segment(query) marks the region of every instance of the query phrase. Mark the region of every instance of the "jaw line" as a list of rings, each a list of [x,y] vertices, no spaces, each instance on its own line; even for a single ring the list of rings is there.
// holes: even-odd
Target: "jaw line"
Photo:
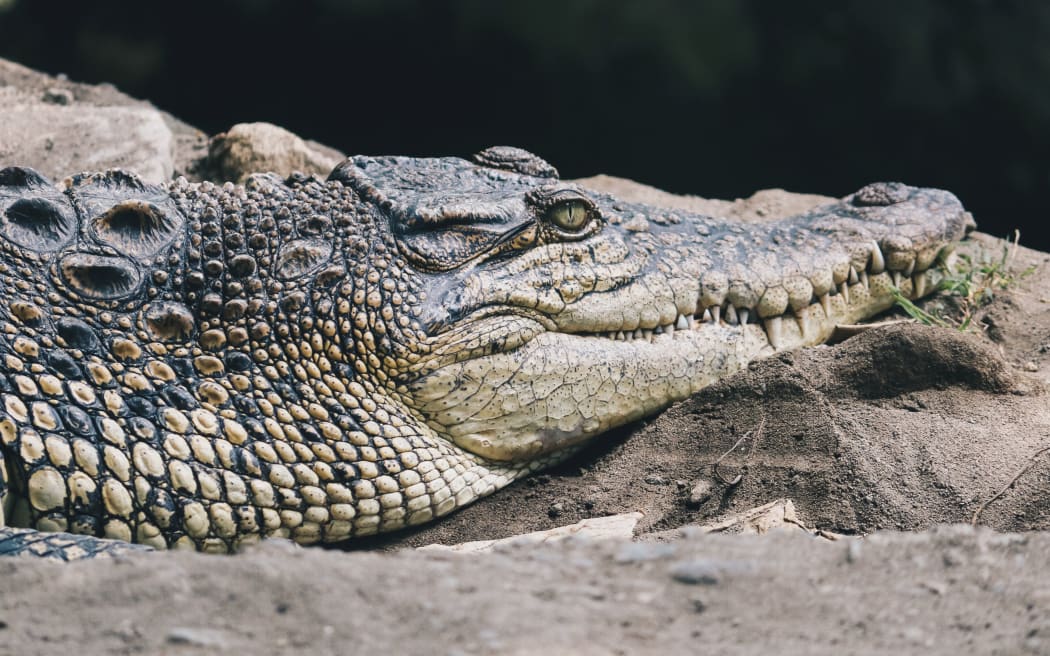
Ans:
[[[572,447],[596,435],[661,410],[745,366],[752,359],[773,352],[760,327],[751,325],[743,328],[718,326],[688,334],[661,335],[652,343],[635,343],[546,331],[514,351],[501,352],[475,362],[459,362],[435,372],[434,388],[441,391],[453,381],[484,380],[495,371],[495,376],[477,388],[436,394],[420,407],[432,428],[465,450],[495,462],[521,462]],[[556,380],[549,380],[550,371],[563,372]],[[474,407],[462,404],[470,399]]]

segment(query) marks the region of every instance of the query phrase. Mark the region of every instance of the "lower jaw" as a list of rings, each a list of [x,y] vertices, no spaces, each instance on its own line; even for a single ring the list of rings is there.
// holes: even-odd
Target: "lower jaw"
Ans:
[[[471,388],[454,391],[420,410],[430,418],[429,425],[465,450],[492,461],[521,462],[568,449],[608,430],[652,414],[746,366],[751,359],[774,352],[759,325],[713,326],[701,331],[685,331],[648,342],[619,342],[559,333],[543,333],[518,350],[485,358],[485,370],[515,372],[495,385],[483,381]],[[469,363],[457,363],[434,373],[446,381],[476,379]]]

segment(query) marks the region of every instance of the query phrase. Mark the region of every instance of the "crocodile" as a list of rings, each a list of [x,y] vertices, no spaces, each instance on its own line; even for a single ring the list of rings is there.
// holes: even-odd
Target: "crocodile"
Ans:
[[[177,180],[157,187],[121,170],[79,174],[56,185],[29,168],[0,170],[0,551],[73,560],[139,548],[180,548],[225,553],[272,536],[307,544],[340,541],[430,522],[560,459],[612,428],[652,414],[765,355],[825,341],[837,325],[856,322],[893,306],[895,292],[917,299],[936,289],[939,258],[976,225],[954,195],[890,182],[871,184],[841,200],[775,223],[742,224],[671,209],[628,202],[561,180],[554,166],[524,150],[495,146],[468,159],[357,156],[340,163],[327,178],[255,174],[242,185]]]

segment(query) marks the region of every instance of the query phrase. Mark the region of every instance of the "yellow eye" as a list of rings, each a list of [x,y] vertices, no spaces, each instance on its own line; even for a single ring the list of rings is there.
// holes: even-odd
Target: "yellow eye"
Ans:
[[[567,201],[559,204],[549,210],[547,217],[550,222],[560,229],[571,232],[578,232],[587,226],[590,221],[591,216],[588,205],[580,201]]]

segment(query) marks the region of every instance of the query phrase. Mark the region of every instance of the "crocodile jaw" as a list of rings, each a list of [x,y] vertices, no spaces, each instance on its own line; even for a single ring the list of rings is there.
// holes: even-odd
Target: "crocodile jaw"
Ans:
[[[822,343],[830,336],[836,325],[854,322],[890,308],[894,302],[888,291],[891,275],[885,273],[859,279],[850,292],[833,296],[825,302],[804,308],[789,319],[780,317],[758,323],[728,325],[708,319],[679,316],[675,329],[629,339],[620,330],[605,336],[543,331],[535,325],[537,335],[515,350],[466,360],[442,367],[416,382],[413,395],[430,426],[465,450],[494,461],[525,461],[572,447],[610,429],[653,414],[746,366],[751,360],[785,350]],[[927,278],[924,288],[933,289],[938,273],[934,270],[915,274]],[[914,295],[910,281],[901,285],[906,295]],[[769,333],[776,330],[775,347]],[[522,321],[512,324],[525,329]]]
[[[813,274],[803,286],[807,302],[795,303],[796,275],[760,281],[767,293],[752,294],[751,306],[737,305],[750,291],[746,274],[726,285],[707,283],[715,276],[694,269],[698,260],[681,251],[656,252],[655,261],[675,264],[650,269],[625,285],[580,295],[548,312],[529,312],[517,300],[530,298],[519,283],[472,279],[468,289],[503,290],[508,304],[502,317],[488,307],[482,320],[468,318],[454,330],[473,337],[471,353],[455,347],[434,349],[430,368],[412,384],[411,403],[432,429],[466,451],[490,460],[522,462],[569,448],[607,430],[658,411],[741,368],[756,357],[826,341],[837,325],[855,323],[894,306],[893,289],[914,300],[935,290],[941,274],[933,266],[945,246],[961,237],[972,221],[958,208],[949,210],[941,225],[903,257],[878,245],[894,243],[895,236],[862,240],[827,256],[826,281]],[[564,287],[552,298],[565,300]],[[790,263],[791,249],[785,249],[785,259]]]
[[[495,461],[522,461],[572,447],[597,434],[655,412],[745,366],[751,359],[774,352],[761,328],[754,324],[741,327],[709,326],[702,330],[686,330],[655,336],[653,340],[617,341],[596,337],[546,331],[516,350],[445,366],[420,381],[420,388],[448,391],[428,396],[421,408],[433,428],[466,450]]]
[[[441,367],[415,383],[413,397],[432,428],[465,450],[491,460],[520,462],[570,448],[614,427],[648,416],[746,366],[751,360],[785,350],[823,343],[838,324],[852,323],[892,307],[892,273],[869,274],[866,270],[845,293],[836,294],[793,313],[790,318],[780,316],[753,323],[730,325],[713,319],[710,312],[696,316],[679,315],[673,324],[629,339],[621,330],[604,335],[545,331],[538,323],[518,318],[487,327],[491,332],[499,326],[520,337],[535,334],[515,350],[465,360]],[[937,270],[926,270],[905,281],[897,280],[903,294],[918,298],[917,289],[933,290],[940,275]]]

